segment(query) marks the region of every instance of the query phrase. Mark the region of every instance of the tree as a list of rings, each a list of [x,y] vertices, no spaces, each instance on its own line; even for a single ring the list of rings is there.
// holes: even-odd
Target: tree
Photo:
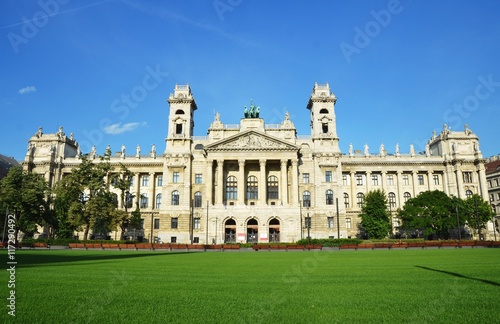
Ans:
[[[457,227],[455,207],[452,199],[443,192],[438,190],[426,191],[421,193],[417,196],[408,200],[402,208],[398,212],[399,216],[403,222],[403,227],[407,230],[422,230],[425,236],[436,236],[440,238],[448,238],[449,230]]]
[[[25,171],[20,166],[16,166],[9,169],[7,176],[0,181],[0,199],[4,207],[8,208],[10,213],[16,216],[15,236],[17,241],[18,233],[21,230],[28,238],[37,232],[37,225],[41,226],[46,225],[49,220],[48,215],[49,206],[46,198],[51,190],[42,175]]]
[[[129,217],[128,215],[129,199],[134,196],[130,194],[129,190],[131,185],[133,174],[130,170],[120,163],[120,174],[113,174],[111,177],[111,184],[116,188],[120,190],[120,199],[121,205],[125,208],[124,212],[122,211],[117,211],[115,227],[120,227],[122,239],[126,230],[129,225]]]
[[[113,211],[116,209],[116,203],[114,198],[109,191],[109,187],[104,180],[109,174],[112,169],[110,162],[102,159],[100,163],[95,164],[84,156],[80,165],[72,170],[72,173],[68,176],[70,184],[76,188],[80,199],[71,201],[68,212],[69,219],[72,225],[79,227],[84,227],[84,240],[88,239],[89,230],[95,226],[96,221],[98,225],[113,223],[108,219],[114,215]],[[100,232],[103,226],[97,228]]]
[[[77,228],[74,223],[71,222],[69,218],[69,211],[72,203],[80,201],[81,195],[80,189],[78,186],[74,186],[71,177],[65,177],[57,182],[53,190],[54,196],[54,215],[55,219],[54,230],[55,235],[60,238],[72,238],[74,232]]]
[[[481,236],[481,229],[486,228],[486,223],[492,220],[495,215],[488,201],[483,200],[481,196],[475,194],[465,199],[465,217],[467,222],[470,227],[475,228],[479,236]]]
[[[374,190],[366,194],[361,214],[360,214],[362,226],[370,238],[379,239],[387,237],[391,229],[390,216],[389,212],[387,209],[387,199],[385,193],[381,190]]]

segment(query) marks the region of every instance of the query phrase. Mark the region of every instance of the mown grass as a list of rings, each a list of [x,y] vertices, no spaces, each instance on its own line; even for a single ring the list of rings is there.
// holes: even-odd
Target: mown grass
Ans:
[[[499,321],[500,271],[500,249],[453,249],[337,251],[333,252],[214,252],[184,253],[117,251],[20,250],[15,253],[18,263],[16,274],[16,322],[21,323],[336,323],[494,323]],[[8,297],[7,292],[8,273],[3,270],[0,278],[4,297]],[[5,306],[1,319],[11,321]],[[0,255],[7,262],[6,251]]]

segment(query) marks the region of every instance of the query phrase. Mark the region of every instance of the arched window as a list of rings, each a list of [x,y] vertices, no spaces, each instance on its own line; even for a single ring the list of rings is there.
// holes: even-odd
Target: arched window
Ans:
[[[326,204],[329,205],[333,205],[333,191],[331,190],[327,190],[326,193]]]
[[[324,108],[322,108],[319,113],[322,114],[328,114],[328,110]]]
[[[184,111],[180,109],[178,110],[177,110],[175,114],[178,115],[183,115],[184,113]]]
[[[279,192],[278,178],[275,176],[269,176],[267,180],[267,199],[279,199]]]
[[[344,198],[344,202],[345,208],[349,208],[350,203],[349,202],[349,195],[348,193],[344,193],[343,196]]]
[[[141,194],[140,201],[140,208],[147,208],[148,206],[148,198],[147,194]]]
[[[388,195],[388,201],[390,209],[392,210],[392,208],[396,208],[396,197],[395,193],[391,192]]]
[[[364,203],[364,194],[362,193],[357,193],[357,204],[358,208],[362,208]]]
[[[194,194],[194,207],[202,207],[202,196],[201,191],[200,193],[199,191]]]
[[[161,205],[162,195],[162,193],[158,193],[156,196],[155,206],[157,206],[154,208],[159,209],[160,209]]]
[[[118,195],[116,193],[112,193],[112,197],[113,203],[115,206],[116,207],[118,207]]]
[[[247,199],[258,199],[258,184],[257,177],[255,176],[249,176],[247,179]]]
[[[230,176],[227,178],[226,185],[226,199],[229,200],[236,200],[237,198],[237,180],[235,176]]]
[[[466,190],[466,194],[465,192],[467,198],[472,197],[473,194],[471,190]]]
[[[411,194],[408,192],[406,192],[403,194],[404,202],[407,202],[410,198],[411,200]]]
[[[304,191],[303,194],[303,207],[310,207],[311,205],[311,196],[309,191]]]
[[[180,196],[178,191],[174,191],[172,192],[171,203],[173,205],[179,205],[180,200]]]

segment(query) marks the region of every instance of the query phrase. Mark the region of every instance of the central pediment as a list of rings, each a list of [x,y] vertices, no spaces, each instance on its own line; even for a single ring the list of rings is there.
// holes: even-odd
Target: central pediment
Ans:
[[[275,137],[253,130],[248,130],[205,146],[205,151],[252,151],[261,150],[268,151],[266,150],[277,151],[298,151],[299,147],[298,146]]]

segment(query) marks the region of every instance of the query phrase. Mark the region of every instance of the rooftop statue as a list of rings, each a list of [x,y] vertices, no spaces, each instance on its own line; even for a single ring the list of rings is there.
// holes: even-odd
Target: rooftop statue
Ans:
[[[260,107],[254,105],[252,100],[251,99],[250,109],[248,109],[245,105],[244,113],[244,117],[247,118],[259,118],[260,111]]]

